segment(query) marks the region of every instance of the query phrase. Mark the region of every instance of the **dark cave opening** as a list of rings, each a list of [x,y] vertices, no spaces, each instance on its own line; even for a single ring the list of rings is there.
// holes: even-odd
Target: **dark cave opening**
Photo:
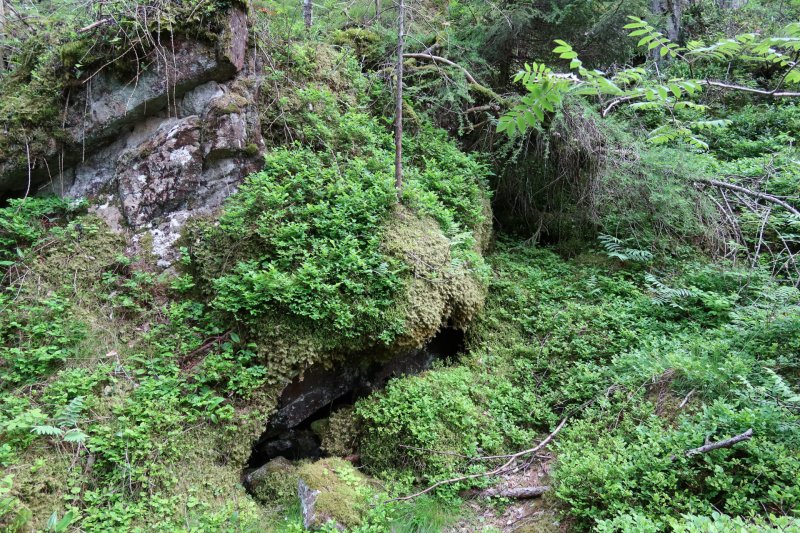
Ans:
[[[429,369],[435,360],[456,360],[465,350],[465,336],[463,330],[444,326],[424,347],[387,362],[374,363],[366,367],[329,370],[313,368],[306,371],[302,380],[297,379],[284,389],[279,402],[278,410],[271,418],[264,432],[254,445],[245,469],[245,475],[262,466],[273,459],[280,457],[293,461],[326,457],[322,449],[318,423],[327,419],[337,410],[353,405],[357,400],[384,388],[390,379],[404,375],[413,375]]]

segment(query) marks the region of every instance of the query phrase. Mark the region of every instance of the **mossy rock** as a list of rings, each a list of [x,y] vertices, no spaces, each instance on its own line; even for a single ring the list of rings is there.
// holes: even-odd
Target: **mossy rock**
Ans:
[[[403,332],[395,342],[395,350],[400,351],[419,347],[435,335],[443,324],[448,322],[455,327],[463,327],[482,309],[486,292],[485,286],[474,273],[454,263],[449,240],[444,236],[435,220],[421,216],[404,207],[398,207],[388,223],[384,245],[387,255],[396,257],[404,261],[410,268],[404,295],[399,300],[397,312],[401,315],[404,324]]]
[[[367,507],[369,494],[371,490],[368,478],[362,474],[349,462],[336,458],[327,458],[300,467],[298,474],[298,490],[305,527],[309,529],[316,529],[331,523],[338,529],[343,530],[358,526]]]
[[[343,457],[355,453],[359,434],[358,421],[351,406],[334,411],[328,420],[321,438],[321,448],[330,455]]]
[[[251,493],[256,500],[265,505],[286,508],[296,499],[299,477],[298,472],[300,468],[281,456],[271,460],[264,465],[245,476],[245,482],[248,486]]]

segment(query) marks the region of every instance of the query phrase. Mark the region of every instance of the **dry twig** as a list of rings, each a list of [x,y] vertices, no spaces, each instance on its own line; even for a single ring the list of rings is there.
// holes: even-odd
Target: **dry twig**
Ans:
[[[425,489],[408,496],[395,498],[388,500],[385,503],[396,501],[405,501],[410,500],[427,493],[441,486],[471,479],[475,479],[483,477],[490,477],[501,474],[508,470],[516,460],[523,456],[536,453],[550,443],[566,424],[568,417],[565,417],[559,424],[556,429],[537,445],[535,447],[512,454],[504,464],[490,471],[461,476],[437,482]]]

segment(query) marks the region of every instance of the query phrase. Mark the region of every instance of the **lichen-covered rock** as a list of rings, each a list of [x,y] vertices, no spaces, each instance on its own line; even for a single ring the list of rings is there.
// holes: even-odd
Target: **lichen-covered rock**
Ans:
[[[244,67],[247,33],[247,22],[245,13],[236,7],[229,13],[228,24],[232,38],[223,41],[217,46],[197,41],[176,41],[161,50],[150,68],[137,73],[133,80],[121,80],[111,74],[101,73],[89,82],[85,93],[79,94],[67,114],[67,130],[74,143],[90,147],[114,137],[121,131],[148,116],[152,116],[169,106],[174,106],[180,97],[192,89],[211,81],[221,82],[231,78]]]
[[[65,172],[68,184],[74,166],[101,173],[103,177],[80,176],[78,182],[108,182],[112,173],[102,163],[113,166],[117,158],[104,153],[93,165],[83,165],[94,155],[112,145],[112,154],[130,146],[118,141],[152,117],[164,118],[200,114],[202,108],[192,108],[191,103],[197,96],[209,98],[217,95],[208,93],[217,83],[228,82],[246,67],[248,28],[247,14],[239,7],[232,7],[220,22],[223,31],[217,39],[204,40],[173,37],[169,39],[169,46],[161,46],[138,58],[139,64],[117,64],[118,68],[107,68],[94,73],[90,78],[82,81],[81,90],[71,92],[64,104],[63,130],[53,124],[53,131],[41,132],[46,142],[38,142],[32,149],[31,158],[14,156],[0,159],[0,193],[26,189],[29,185],[33,191],[43,182],[56,182],[52,189],[57,191],[65,180],[61,173]],[[201,87],[206,89],[198,94],[196,90]]]
[[[118,164],[121,170],[118,174],[120,196],[124,214],[130,225],[135,228],[143,226],[155,218],[167,212],[176,210],[187,202],[192,192],[199,186],[203,169],[203,160],[200,148],[200,122],[198,117],[192,116],[174,123],[166,122],[151,139],[121,156]]]
[[[366,510],[370,489],[368,479],[345,460],[329,458],[299,467],[298,496],[300,501],[304,527],[313,530],[329,524],[342,531],[359,525],[362,520],[362,513]]]
[[[186,221],[193,216],[212,213],[234,191],[245,176],[259,168],[264,147],[257,110],[252,91],[257,91],[257,82],[253,79],[238,77],[227,83],[208,82],[188,91],[176,105],[179,117],[160,115],[141,120],[112,143],[51,180],[44,192],[76,198],[98,198],[98,213],[116,230],[134,229],[133,243],[137,253],[145,251],[153,254],[162,268],[173,263],[179,253],[174,246]],[[144,251],[140,243],[148,241],[151,247]]]

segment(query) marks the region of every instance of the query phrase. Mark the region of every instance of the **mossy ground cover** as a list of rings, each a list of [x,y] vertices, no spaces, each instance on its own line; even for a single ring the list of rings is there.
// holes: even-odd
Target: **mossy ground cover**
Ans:
[[[359,403],[356,409],[363,427],[361,448],[368,471],[403,485],[422,486],[457,474],[483,471],[493,462],[467,459],[528,448],[566,416],[571,418],[554,446],[553,492],[546,496],[562,508],[566,522],[575,530],[656,531],[672,527],[703,531],[700,516],[721,515],[709,520],[727,524],[725,515],[769,519],[790,512],[797,505],[797,485],[792,471],[798,467],[796,394],[800,328],[797,290],[776,285],[766,275],[693,261],[672,261],[658,265],[624,264],[601,253],[587,253],[568,262],[549,251],[502,240],[491,260],[494,271],[486,308],[468,332],[470,355],[459,364],[392,382],[385,391]],[[736,447],[688,458],[683,451],[753,428],[753,439]],[[439,498],[457,499],[456,490],[490,482],[480,479],[439,490]],[[666,287],[687,289],[680,296],[665,302]],[[649,271],[657,272],[661,283],[655,284]]]

